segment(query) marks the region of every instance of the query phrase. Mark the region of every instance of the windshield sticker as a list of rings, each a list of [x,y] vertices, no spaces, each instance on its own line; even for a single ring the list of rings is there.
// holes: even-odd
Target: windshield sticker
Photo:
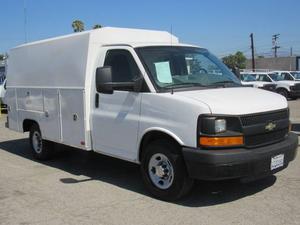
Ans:
[[[172,76],[171,74],[169,61],[165,61],[167,62],[160,62],[154,63],[155,65],[156,72],[158,81],[162,83],[172,83]]]

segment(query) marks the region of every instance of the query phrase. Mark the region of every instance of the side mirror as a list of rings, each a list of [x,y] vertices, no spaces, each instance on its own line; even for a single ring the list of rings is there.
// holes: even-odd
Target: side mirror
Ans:
[[[105,67],[100,67],[96,69],[96,88],[98,92],[107,94],[111,94],[113,93],[112,80],[112,70],[110,66],[103,66]]]

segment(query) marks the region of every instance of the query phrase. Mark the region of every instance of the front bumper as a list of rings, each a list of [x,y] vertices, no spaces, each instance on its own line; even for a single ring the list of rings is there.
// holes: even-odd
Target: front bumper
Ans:
[[[205,180],[220,180],[237,178],[254,179],[270,175],[275,173],[287,167],[290,161],[292,161],[296,156],[298,144],[298,137],[296,134],[290,133],[285,140],[278,143],[262,147],[251,149],[242,148],[221,150],[209,150],[193,148],[183,147],[182,151],[189,175],[191,178]],[[281,167],[274,170],[270,170],[271,158],[280,154],[284,154],[284,165]]]
[[[300,97],[300,91],[290,91],[289,95],[291,96],[289,97]]]

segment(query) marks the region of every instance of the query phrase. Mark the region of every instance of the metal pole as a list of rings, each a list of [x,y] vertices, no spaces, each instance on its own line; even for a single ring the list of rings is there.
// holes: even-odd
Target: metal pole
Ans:
[[[279,38],[280,34],[276,34],[272,36],[273,46],[275,46],[271,49],[274,49],[274,56],[276,59],[277,55],[277,49],[281,47],[277,45],[277,39]]]
[[[255,65],[254,50],[254,44],[253,37],[253,33],[250,34],[251,41],[251,45],[252,59],[252,71],[255,72]]]
[[[24,16],[24,40],[26,44],[27,42],[27,11],[26,4],[26,0],[23,0],[23,4]]]

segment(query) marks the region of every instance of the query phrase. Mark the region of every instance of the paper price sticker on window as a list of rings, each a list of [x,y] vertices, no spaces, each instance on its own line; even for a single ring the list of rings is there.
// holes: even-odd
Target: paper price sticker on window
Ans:
[[[170,65],[168,61],[164,62],[160,62],[154,63],[155,65],[156,72],[158,81],[162,83],[172,83],[172,77],[170,69]]]

